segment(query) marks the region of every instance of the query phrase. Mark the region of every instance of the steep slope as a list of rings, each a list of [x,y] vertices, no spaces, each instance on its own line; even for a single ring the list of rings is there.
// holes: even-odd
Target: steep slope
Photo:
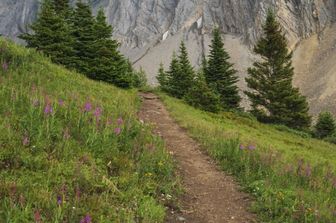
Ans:
[[[136,91],[124,91],[111,86],[86,79],[83,75],[68,71],[61,67],[51,64],[49,60],[31,50],[26,50],[0,38],[0,180],[0,222],[133,222],[137,221],[150,222],[163,222],[165,215],[165,208],[158,198],[166,194],[172,194],[173,182],[173,166],[169,155],[164,151],[162,142],[151,134],[151,129],[137,121],[138,98]]]
[[[265,13],[268,8],[276,8],[280,22],[283,26],[292,49],[300,48],[299,52],[295,51],[296,57],[300,58],[300,52],[309,50],[310,46],[300,42],[305,39],[317,38],[317,50],[321,43],[326,50],[333,47],[332,43],[336,38],[329,30],[331,25],[335,23],[336,15],[336,2],[332,0],[297,0],[293,1],[283,0],[279,1],[271,0],[239,0],[235,1],[227,0],[150,0],[143,1],[136,0],[97,0],[91,2],[95,10],[103,7],[107,14],[109,21],[115,28],[115,34],[122,44],[122,51],[134,62],[135,66],[144,68],[148,72],[150,84],[156,84],[155,75],[161,61],[168,67],[169,59],[173,51],[178,49],[179,40],[186,40],[193,64],[200,64],[201,56],[208,51],[209,39],[213,26],[218,25],[225,34],[226,45],[239,72],[241,79],[240,88],[245,88],[244,78],[246,74],[246,69],[254,58],[251,52],[251,46],[259,36]],[[5,0],[0,2],[0,32],[15,38],[35,16],[37,9],[37,0],[22,1],[18,0]],[[320,69],[315,65],[310,66],[309,75],[304,67],[305,61],[296,59],[297,75],[297,80],[305,80],[307,75],[317,76],[317,82],[324,82],[324,79],[332,79],[336,74],[332,67],[324,66],[322,75]],[[319,91],[313,97],[307,88],[318,88],[315,82],[303,81],[298,81],[297,84],[310,99],[312,108],[312,113],[316,113],[330,103],[328,98],[321,95],[332,94],[323,90]],[[312,55],[312,60],[324,60],[323,53],[319,57],[320,51]],[[325,44],[323,37],[332,39]],[[330,109],[336,109],[334,104]]]

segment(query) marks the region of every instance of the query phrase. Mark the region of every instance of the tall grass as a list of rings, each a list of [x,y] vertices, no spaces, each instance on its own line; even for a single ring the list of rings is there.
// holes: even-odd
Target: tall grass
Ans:
[[[260,222],[288,223],[309,222],[331,223],[336,221],[336,146],[325,142],[310,138],[307,134],[291,130],[281,126],[273,126],[261,124],[252,118],[230,113],[223,113],[218,115],[202,112],[191,107],[178,100],[169,97],[165,95],[161,95],[164,102],[175,119],[190,132],[193,137],[201,143],[206,151],[216,160],[223,169],[236,176],[247,191],[255,196],[255,201],[252,208],[260,217]]]
[[[164,194],[172,194],[174,189],[173,165],[170,157],[164,150],[162,142],[151,134],[151,130],[137,121],[136,114],[139,104],[136,91],[126,91],[104,84],[91,81],[81,75],[51,64],[49,60],[38,53],[17,46],[0,38],[0,200],[0,222],[20,223],[31,222],[163,222],[165,215],[165,208],[159,199]]]

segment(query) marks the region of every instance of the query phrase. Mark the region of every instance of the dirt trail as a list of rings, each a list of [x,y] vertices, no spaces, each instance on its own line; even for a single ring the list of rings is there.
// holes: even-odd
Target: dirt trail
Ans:
[[[255,216],[248,212],[250,201],[249,196],[241,192],[239,187],[232,177],[227,175],[218,169],[208,156],[202,153],[199,145],[172,119],[162,103],[155,94],[148,93],[142,93],[143,105],[139,117],[147,123],[152,123],[155,127],[156,134],[160,135],[165,141],[168,150],[173,154],[177,162],[178,172],[181,176],[185,193],[181,199],[182,209],[180,213],[171,214],[166,221],[169,223],[181,222],[194,223],[246,223],[255,222]]]

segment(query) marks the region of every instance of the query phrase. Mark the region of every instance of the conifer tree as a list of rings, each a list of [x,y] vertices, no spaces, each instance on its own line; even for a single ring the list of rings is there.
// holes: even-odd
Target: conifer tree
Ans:
[[[225,109],[239,109],[239,106],[241,99],[239,95],[239,90],[237,86],[238,78],[236,75],[237,71],[233,68],[233,64],[229,62],[230,57],[228,53],[224,50],[224,44],[220,32],[220,31],[217,27],[213,32],[213,37],[212,42],[210,46],[210,53],[208,63],[204,66],[206,66],[205,73],[206,80],[209,86],[219,93],[221,100],[221,107]]]
[[[161,90],[166,92],[170,91],[168,89],[168,82],[169,82],[167,73],[164,69],[164,67],[162,63],[160,63],[160,65],[156,79],[158,80]]]
[[[168,93],[172,96],[180,98],[182,98],[182,95],[180,91],[179,83],[181,80],[181,73],[180,64],[175,52],[174,51],[167,75],[168,77],[167,87]]]
[[[335,120],[333,116],[330,112],[323,112],[319,114],[318,120],[315,126],[315,136],[319,138],[324,138],[332,136],[335,133],[336,129],[336,125]]]
[[[302,129],[309,127],[311,119],[308,113],[309,108],[305,97],[301,95],[297,88],[293,88],[292,83],[294,72],[292,64],[292,53],[288,51],[286,38],[282,32],[280,25],[276,20],[275,13],[269,10],[266,21],[263,27],[264,32],[263,36],[258,42],[253,51],[260,56],[261,60],[254,63],[252,68],[247,69],[249,76],[246,81],[250,91],[245,92],[252,104],[252,112],[259,120],[274,123],[283,124],[293,128]]]
[[[71,8],[70,5],[69,0],[52,0],[53,2],[53,6],[55,10],[55,12],[59,15],[63,16],[66,20],[70,19],[71,12]]]
[[[179,77],[179,81],[174,83],[177,84],[177,88],[179,89],[178,97],[181,98],[187,94],[189,90],[192,86],[194,82],[195,76],[195,72],[189,60],[187,49],[184,42],[182,41],[180,45],[180,49],[178,58],[180,70],[178,75]]]
[[[97,38],[97,35],[94,28],[95,22],[91,9],[89,5],[80,1],[76,3],[76,6],[72,20],[74,30],[73,31],[73,35],[76,40],[74,46],[76,53],[76,63],[75,67],[78,71],[91,77],[92,66],[92,62],[94,59],[96,54],[94,45]]]
[[[221,110],[220,101],[220,95],[213,91],[213,89],[208,86],[202,72],[200,72],[195,80],[193,85],[189,90],[185,96],[184,98],[187,103],[196,108],[202,109],[202,110],[216,113],[220,111]]]
[[[98,80],[104,81],[110,83],[116,84],[118,77],[123,75],[122,72],[128,72],[128,68],[126,68],[126,62],[118,50],[119,45],[117,41],[112,38],[112,34],[113,30],[111,26],[107,24],[105,15],[103,10],[99,10],[93,27],[95,36],[95,40],[92,44],[93,51],[94,53],[93,58],[90,62],[90,68],[89,77],[93,79]],[[124,67],[126,69],[120,69]]]
[[[73,62],[74,50],[73,48],[74,40],[71,34],[71,29],[70,27],[62,16],[57,14],[53,7],[51,0],[45,0],[43,1],[37,20],[29,27],[33,30],[32,34],[26,32],[19,37],[27,42],[27,47],[35,48],[40,51],[49,56],[53,62],[64,65],[68,67],[73,67]]]

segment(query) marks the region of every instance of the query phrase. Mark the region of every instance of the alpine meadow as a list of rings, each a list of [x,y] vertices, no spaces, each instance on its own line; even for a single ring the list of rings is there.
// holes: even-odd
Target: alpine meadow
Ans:
[[[0,3],[0,223],[219,223],[336,223],[336,163],[335,50],[336,4],[334,0],[295,1],[245,0],[229,1],[225,0],[193,1],[167,0],[38,0],[25,1],[14,0]]]

